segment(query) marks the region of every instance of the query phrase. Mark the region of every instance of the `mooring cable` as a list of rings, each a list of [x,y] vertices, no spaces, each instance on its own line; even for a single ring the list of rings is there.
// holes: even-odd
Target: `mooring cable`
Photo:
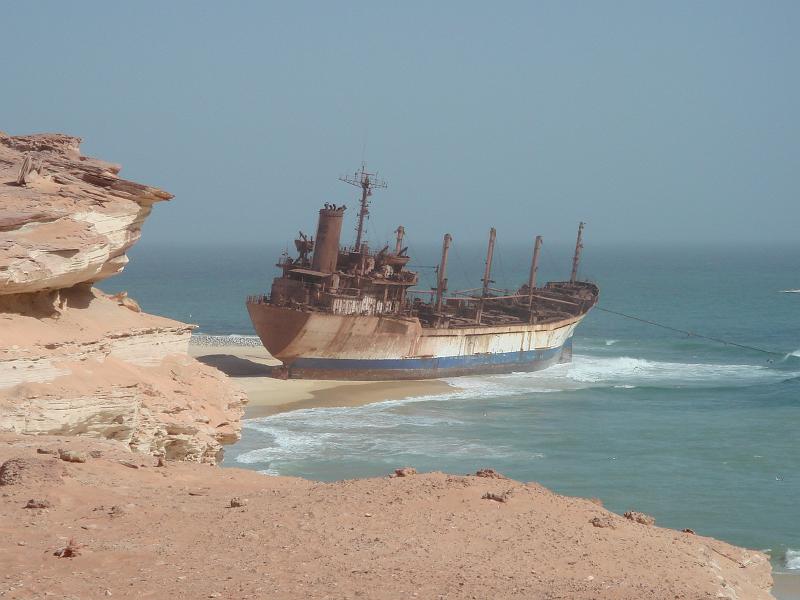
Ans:
[[[687,330],[681,329],[636,316],[609,309],[596,306],[595,309],[605,312],[647,324],[687,335],[688,336],[707,340],[744,349],[751,350],[767,354],[784,357],[789,355],[786,353],[772,351],[761,348],[701,334]]]

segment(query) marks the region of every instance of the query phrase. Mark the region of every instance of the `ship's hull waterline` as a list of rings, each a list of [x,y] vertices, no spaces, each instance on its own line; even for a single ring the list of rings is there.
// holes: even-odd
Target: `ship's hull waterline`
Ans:
[[[455,328],[423,328],[416,318],[393,316],[336,315],[319,311],[306,311],[259,302],[248,302],[247,307],[256,331],[269,352],[283,363],[287,377],[309,379],[365,380],[425,379],[480,374],[536,371],[571,359],[573,332],[585,314],[551,323]]]

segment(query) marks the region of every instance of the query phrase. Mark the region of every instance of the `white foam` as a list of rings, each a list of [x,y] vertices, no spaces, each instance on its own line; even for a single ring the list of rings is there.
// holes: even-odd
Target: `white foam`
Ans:
[[[258,336],[242,334],[214,335],[198,333],[192,333],[190,340],[190,345],[203,346],[235,346],[254,347],[261,346],[262,342]]]
[[[514,402],[534,402],[533,395],[591,388],[615,388],[630,389],[643,386],[679,387],[747,385],[782,380],[788,375],[786,371],[755,365],[688,364],[653,361],[629,357],[599,357],[576,354],[572,363],[557,365],[543,371],[455,378],[448,380],[454,389],[439,394],[418,396],[354,407],[317,408],[294,411],[245,421],[244,428],[256,431],[262,447],[242,453],[234,459],[241,464],[250,464],[270,474],[278,474],[291,465],[305,462],[343,464],[364,458],[405,457],[400,460],[434,456],[444,463],[479,458],[484,461],[501,460],[522,461],[540,459],[542,455],[495,438],[476,438],[469,435],[470,428],[491,422],[491,415],[482,412],[487,403],[506,408]],[[466,406],[466,410],[454,410],[446,404],[454,401]],[[469,410],[469,404],[489,401],[476,410]]]
[[[578,382],[593,384],[628,385],[660,385],[668,387],[682,387],[700,385],[743,385],[771,380],[777,381],[785,378],[787,373],[759,365],[737,364],[681,363],[654,361],[630,357],[605,358],[586,356],[576,356],[568,371],[568,378]]]
[[[331,461],[344,464],[360,457],[423,456],[436,456],[446,461],[478,457],[490,461],[512,457],[521,460],[532,460],[544,458],[543,454],[522,451],[513,444],[494,439],[481,440],[463,436],[463,428],[487,418],[478,414],[467,415],[462,419],[454,418],[451,411],[437,403],[412,411],[403,404],[419,402],[422,398],[411,398],[408,402],[396,401],[353,407],[305,409],[245,421],[243,427],[256,431],[263,442],[263,447],[245,452],[235,457],[236,463],[254,465],[272,474],[280,474],[282,465],[310,461]],[[425,397],[434,401],[457,397],[468,398],[468,390],[459,390],[452,393]],[[436,431],[435,435],[430,435],[433,427]]]
[[[639,387],[655,387],[674,388],[691,387],[742,386],[781,381],[796,374],[760,365],[739,364],[679,363],[654,361],[630,357],[601,357],[576,354],[571,363],[556,366],[540,371],[502,375],[465,377],[449,379],[451,385],[461,388],[459,392],[399,401],[403,403],[422,400],[483,399],[501,396],[514,396],[577,390],[587,388],[606,388],[633,389]]]
[[[785,555],[785,568],[792,570],[800,570],[800,550],[787,549]]]
[[[605,345],[607,346],[611,346],[617,343],[619,341],[614,339],[610,339],[605,341]]]

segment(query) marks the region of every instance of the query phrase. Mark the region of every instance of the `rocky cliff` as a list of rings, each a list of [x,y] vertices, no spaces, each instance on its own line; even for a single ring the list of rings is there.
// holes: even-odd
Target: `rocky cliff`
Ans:
[[[192,326],[141,312],[136,302],[124,295],[108,297],[91,284],[119,273],[128,261],[126,251],[140,238],[142,225],[154,203],[172,198],[168,192],[119,178],[120,166],[81,156],[78,138],[62,135],[9,136],[0,132],[0,430],[31,434],[77,434],[123,441],[132,450],[180,459],[214,463],[221,455],[221,444],[238,440],[245,397],[218,371],[201,364],[186,355]]]

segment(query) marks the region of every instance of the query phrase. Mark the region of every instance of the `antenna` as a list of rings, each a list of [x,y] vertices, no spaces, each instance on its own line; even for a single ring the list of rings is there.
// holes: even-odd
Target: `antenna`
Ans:
[[[360,203],[360,210],[358,214],[357,234],[355,244],[355,248],[356,252],[361,252],[361,247],[364,228],[364,220],[369,216],[369,198],[372,194],[373,189],[378,188],[388,188],[386,182],[377,178],[377,173],[371,173],[367,172],[365,163],[362,162],[360,170],[355,172],[352,176],[347,176],[339,177],[339,180],[354,186],[361,188],[362,192]]]

